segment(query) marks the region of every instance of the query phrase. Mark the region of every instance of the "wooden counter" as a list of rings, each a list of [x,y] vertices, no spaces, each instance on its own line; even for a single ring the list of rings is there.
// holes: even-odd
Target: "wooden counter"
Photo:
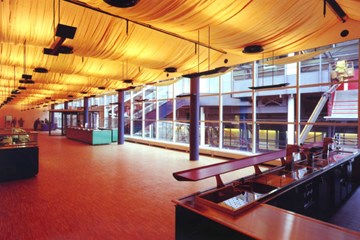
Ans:
[[[111,130],[97,130],[93,129],[75,128],[67,128],[66,131],[66,137],[70,139],[79,141],[93,145],[104,144],[110,144],[112,141],[112,134]]]
[[[246,211],[235,217],[206,206],[198,206],[194,205],[194,199],[190,197],[176,202],[176,240],[207,239],[224,239],[228,240],[237,239],[245,239],[294,240],[317,240],[321,239],[332,240],[346,239],[347,240],[356,240],[360,239],[360,233],[356,232],[298,214],[265,204],[260,204]]]
[[[176,208],[176,240],[187,239],[305,239],[360,239],[360,233],[334,225],[321,220],[327,218],[327,214],[341,205],[359,184],[356,180],[359,174],[359,153],[334,153],[327,161],[327,165],[315,166],[316,170],[307,172],[307,175],[300,176],[298,172],[292,172],[292,180],[280,183],[275,179],[280,177],[271,171],[267,174],[255,177],[257,182],[263,181],[279,188],[260,200],[255,202],[248,208],[235,214],[230,214],[209,204],[205,204],[197,198],[211,191],[216,192],[219,186],[209,191],[194,194],[174,201]],[[241,165],[247,166],[252,162],[259,163],[261,159],[268,159],[269,153],[264,156],[258,156],[254,159],[248,159],[243,163],[230,162],[217,164],[195,169],[193,173],[189,170],[175,173],[179,180],[194,181],[213,176],[218,176],[224,172],[231,171],[230,165],[236,170]],[[283,152],[270,155],[278,158]],[[280,176],[286,179],[286,175]],[[221,168],[224,163],[225,167]]]

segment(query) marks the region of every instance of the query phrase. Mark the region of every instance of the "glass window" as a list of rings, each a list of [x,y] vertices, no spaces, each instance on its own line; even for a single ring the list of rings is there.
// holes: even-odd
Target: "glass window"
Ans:
[[[252,145],[251,147],[252,141],[251,134],[252,130],[251,128],[252,124],[244,121],[239,121],[237,122],[223,122],[223,141],[222,146],[224,149],[228,149],[246,151],[251,151],[252,149]]]
[[[156,139],[156,121],[154,120],[146,120],[145,122],[144,137],[149,138]]]
[[[146,87],[145,90],[145,99],[143,100],[152,100],[156,99],[156,87],[152,86],[148,87]]]
[[[346,146],[357,146],[358,63],[359,41],[355,40],[315,49],[320,53],[298,63],[290,61],[284,64],[277,64],[275,60],[286,60],[301,54],[313,53],[314,49],[307,50],[297,53],[280,56],[267,56],[263,60],[238,65],[230,72],[218,77],[200,79],[200,108],[199,139],[202,146],[252,152],[263,152],[284,149],[288,143],[296,143],[299,136],[303,136],[305,142],[319,142],[325,137],[333,137]],[[159,86],[151,85],[144,88],[125,92],[125,133],[136,136],[188,144],[189,140],[190,114],[190,79],[184,78],[168,86]],[[94,98],[94,104],[105,105],[104,119],[108,118],[108,126],[117,126],[117,106],[112,104],[117,102],[117,93],[103,97]],[[84,99],[77,99],[70,105],[74,108],[82,109]],[[280,84],[289,84],[284,87],[258,88],[253,89],[253,84],[257,87],[263,86],[267,87]],[[59,109],[63,108],[63,104],[59,104],[54,107]],[[256,105],[256,115],[254,116],[253,109]],[[252,69],[255,63],[256,70]]]
[[[158,95],[158,99],[166,99],[173,98],[173,85],[170,85],[166,86],[161,86],[157,87]]]
[[[219,77],[216,77],[212,78],[202,78],[198,81],[200,81],[200,90],[199,88],[200,93],[218,93],[219,91]]]
[[[186,78],[183,78],[175,83],[175,89],[174,87],[175,92],[175,96],[177,96],[185,94],[189,94],[190,92],[190,79]]]
[[[204,142],[201,142],[201,145],[211,147],[219,147],[219,123],[217,122],[202,122],[200,125],[200,131],[201,139],[204,139]]]
[[[142,135],[142,121],[140,120],[133,120],[133,134],[134,136],[138,136],[141,137]]]
[[[170,141],[174,140],[173,139],[173,122],[169,121],[159,121],[158,124],[158,135],[159,140]]]
[[[156,120],[157,116],[157,102],[155,101],[145,101],[144,103],[145,119],[147,120],[151,119],[152,120]]]
[[[253,71],[252,63],[249,63],[245,64],[239,65],[233,69],[233,82],[232,91],[234,92],[249,91],[249,87],[253,86],[252,85]]]
[[[189,137],[190,127],[190,123],[188,122],[183,122],[185,123],[180,122],[176,122],[178,123],[175,123],[175,131],[176,137],[175,141],[179,143],[189,143]]]
[[[190,97],[182,97],[180,98],[176,98],[176,103],[175,101],[176,109],[176,120],[189,121],[190,119]]]
[[[232,70],[231,72],[229,72],[221,76],[220,75],[220,79],[222,87],[222,92],[231,92],[232,90],[233,74]]]
[[[159,119],[162,120],[172,120],[173,118],[173,101],[171,100],[159,100]],[[178,105],[179,107],[181,106],[179,105]]]

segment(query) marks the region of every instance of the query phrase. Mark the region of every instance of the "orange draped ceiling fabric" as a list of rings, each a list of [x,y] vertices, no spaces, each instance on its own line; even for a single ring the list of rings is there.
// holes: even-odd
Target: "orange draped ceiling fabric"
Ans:
[[[220,67],[231,67],[241,63],[262,59],[262,53],[254,54],[243,54],[244,47],[251,45],[261,45],[265,52],[280,55],[323,46],[334,43],[360,38],[360,1],[352,0],[336,0],[347,15],[347,22],[342,22],[327,4],[324,17],[324,2],[320,0],[299,1],[295,0],[179,0],[142,0],[134,7],[122,9],[110,6],[102,0],[1,0],[0,8],[0,101],[7,97],[13,89],[25,85],[19,82],[23,74],[31,74],[35,84],[26,85],[26,89],[13,100],[12,104],[35,104],[47,98],[63,101],[67,100],[69,95],[82,98],[81,91],[93,95],[129,87],[170,80],[186,74],[210,70]],[[72,47],[73,54],[47,55],[43,53],[44,48],[50,48],[56,39],[55,32],[58,24],[77,27],[74,39],[66,38],[63,45]],[[33,72],[39,67],[48,69],[47,73]],[[169,67],[176,68],[176,72],[164,72]],[[350,33],[344,37],[339,34],[345,29]],[[132,84],[124,83],[125,78],[133,80]],[[100,91],[99,86],[106,89]]]

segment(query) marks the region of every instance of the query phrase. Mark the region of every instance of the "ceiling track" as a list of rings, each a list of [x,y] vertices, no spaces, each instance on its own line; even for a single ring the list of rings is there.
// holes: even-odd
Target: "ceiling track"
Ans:
[[[131,20],[111,13],[105,11],[98,8],[95,8],[87,4],[77,0],[65,0],[63,1],[67,2],[89,9],[104,14],[120,19],[125,20],[127,23],[130,22],[137,25],[142,26],[161,33],[180,39],[186,41],[190,42],[209,49],[219,52],[223,54],[227,54],[227,52],[221,49],[215,48],[209,45],[196,41],[168,31],[155,27],[151,25]]]

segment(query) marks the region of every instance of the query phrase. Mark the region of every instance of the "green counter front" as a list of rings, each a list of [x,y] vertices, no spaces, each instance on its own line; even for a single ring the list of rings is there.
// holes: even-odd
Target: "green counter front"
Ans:
[[[99,128],[99,130],[110,130],[111,132],[111,136],[112,142],[117,142],[118,140],[118,128]]]
[[[112,141],[112,134],[111,130],[100,130],[94,129],[74,128],[68,128],[66,131],[66,137],[70,139],[80,141],[88,144],[95,145],[106,144],[110,144]]]

